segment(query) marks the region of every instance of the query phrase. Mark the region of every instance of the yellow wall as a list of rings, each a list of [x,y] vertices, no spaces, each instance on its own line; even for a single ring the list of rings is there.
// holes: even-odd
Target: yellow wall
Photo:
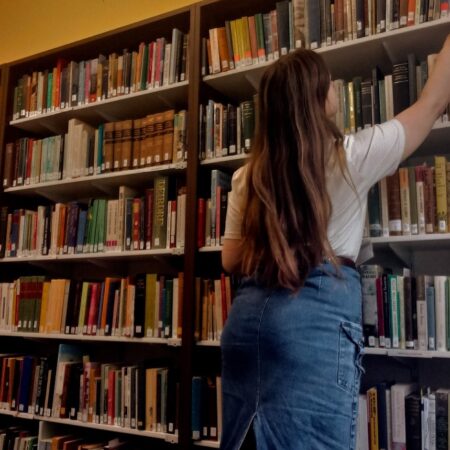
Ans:
[[[63,45],[160,14],[194,3],[194,0],[0,0],[0,64],[12,61]]]

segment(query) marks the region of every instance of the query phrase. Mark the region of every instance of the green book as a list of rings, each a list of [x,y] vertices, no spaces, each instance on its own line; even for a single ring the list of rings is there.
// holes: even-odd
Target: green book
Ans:
[[[154,184],[154,193],[153,216],[153,228],[152,232],[153,240],[153,249],[161,249],[166,248],[167,222],[167,205],[168,199],[169,177],[155,177]]]
[[[49,72],[48,77],[47,90],[47,94],[46,105],[47,111],[50,111],[52,107],[52,100],[53,80],[53,73],[51,72]]]
[[[378,86],[379,92],[380,112],[380,123],[382,123],[386,122],[386,108],[385,87],[385,81],[383,80],[379,80]]]
[[[353,78],[354,99],[355,119],[356,130],[361,130],[363,127],[362,106],[361,89],[362,77],[358,76]]]
[[[83,332],[83,328],[84,326],[87,307],[88,296],[89,290],[89,282],[83,282],[82,287],[82,289],[80,305],[78,321],[78,326],[76,332],[77,334]]]
[[[240,105],[242,112],[242,130],[243,136],[244,150],[246,153],[250,152],[253,143],[255,124],[255,110],[253,101],[243,101]]]
[[[166,279],[165,294],[165,303],[164,336],[165,338],[169,338],[172,332],[171,327],[172,329],[172,322],[173,300],[173,279]]]
[[[140,90],[145,90],[146,88],[147,81],[148,63],[148,45],[144,45],[144,49],[143,56],[141,71],[140,78],[139,83],[140,81]]]
[[[399,348],[400,340],[400,298],[399,293],[397,287],[397,275],[388,274],[388,290],[389,300],[390,310],[389,308],[390,316],[390,328],[391,336],[392,348]]]

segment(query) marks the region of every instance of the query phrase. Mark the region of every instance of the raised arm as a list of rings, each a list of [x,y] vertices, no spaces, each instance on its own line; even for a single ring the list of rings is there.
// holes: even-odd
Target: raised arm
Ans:
[[[396,116],[403,126],[405,131],[405,146],[403,155],[403,159],[407,158],[417,149],[427,136],[436,120],[450,102],[450,35],[449,35],[436,59],[434,68],[425,86],[419,99],[411,106]]]

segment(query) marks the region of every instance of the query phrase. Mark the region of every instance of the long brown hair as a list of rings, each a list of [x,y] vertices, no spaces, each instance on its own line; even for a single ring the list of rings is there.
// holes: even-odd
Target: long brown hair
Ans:
[[[326,182],[327,168],[337,163],[345,177],[346,166],[342,145],[343,137],[333,121],[327,117],[325,106],[330,85],[330,74],[321,56],[310,50],[300,49],[281,58],[267,69],[260,82],[258,97],[258,120],[255,138],[255,143],[247,169],[247,195],[242,229],[243,245],[241,269],[244,274],[258,274],[258,278],[268,287],[283,287],[297,292],[303,285],[311,269],[328,257],[335,264],[335,256],[328,240],[327,229],[332,208]]]

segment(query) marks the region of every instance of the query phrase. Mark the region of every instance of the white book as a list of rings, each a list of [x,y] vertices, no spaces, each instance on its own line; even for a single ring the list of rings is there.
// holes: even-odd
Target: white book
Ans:
[[[436,351],[447,351],[446,340],[446,292],[445,285],[447,280],[447,276],[434,276],[435,296],[435,302],[436,334]]]
[[[361,394],[359,395],[358,410],[357,426],[356,435],[356,443],[355,450],[369,450],[369,440],[368,427],[367,404],[367,400],[366,395]]]
[[[211,51],[210,50],[211,56],[212,72],[213,74],[221,72],[220,58],[219,54],[218,31],[217,27],[209,30],[210,45]]]
[[[169,85],[169,78],[170,60],[172,49],[172,44],[168,42],[165,46],[164,59],[163,78],[162,82],[163,81],[162,85],[165,86]]]
[[[417,300],[416,304],[417,314],[417,319],[418,341],[418,350],[426,351],[428,347],[427,316],[427,305],[425,300]]]

